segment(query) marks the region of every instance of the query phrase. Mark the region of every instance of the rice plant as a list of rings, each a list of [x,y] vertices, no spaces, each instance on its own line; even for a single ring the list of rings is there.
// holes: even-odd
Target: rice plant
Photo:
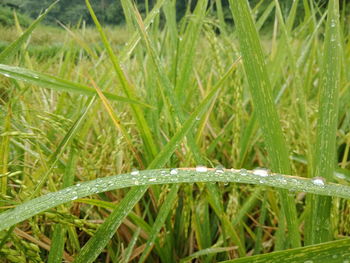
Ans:
[[[86,0],[86,6],[95,27],[89,27],[83,22],[73,26],[60,25],[61,29],[55,29],[55,48],[45,53],[31,41],[39,31],[46,32],[51,28],[39,25],[58,2],[52,3],[28,28],[23,28],[15,14],[13,31],[19,35],[0,51],[0,222],[0,262],[284,262],[350,262],[349,239],[350,159],[349,62],[349,16],[346,1],[330,0],[323,6],[312,1],[292,1],[290,7],[281,1],[266,1],[230,0],[225,10],[225,1],[201,0],[190,2],[183,17],[177,16],[175,0],[156,0],[143,14],[133,1],[120,0],[126,22],[124,27],[103,27],[90,2]]]

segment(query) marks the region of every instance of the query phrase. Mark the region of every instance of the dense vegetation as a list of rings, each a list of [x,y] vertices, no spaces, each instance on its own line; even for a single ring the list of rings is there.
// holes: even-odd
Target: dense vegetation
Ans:
[[[218,262],[350,262],[350,226],[350,125],[349,18],[344,0],[342,10],[336,0],[316,4],[312,1],[252,1],[240,0],[190,1],[191,6],[185,6],[182,1],[161,0],[140,2],[137,8],[127,0],[118,1],[125,25],[117,27],[102,27],[99,20],[106,22],[113,1],[71,2],[74,6],[66,12],[61,10],[63,1],[53,5],[29,26],[15,16],[11,27],[1,27],[3,43],[0,58],[0,262],[7,262]],[[44,21],[60,17],[57,11],[68,18],[61,29],[40,25]],[[29,1],[34,18],[41,7],[38,1]],[[80,16],[96,26],[90,27],[79,21]],[[105,3],[108,8],[100,9],[97,4]]]
[[[65,24],[76,25],[81,19],[89,24],[93,24],[93,22],[83,0],[78,0],[74,1],[68,0],[61,0],[56,6],[47,16],[44,23],[55,24],[57,20]],[[102,24],[125,24],[125,19],[122,6],[121,1],[117,0],[92,0],[91,3],[99,19]],[[53,1],[50,0],[1,0],[0,4],[3,10],[13,9],[20,13],[25,14],[34,19]],[[175,9],[177,20],[180,20],[186,12],[187,7],[188,8],[194,9],[198,0],[175,0],[176,4]],[[207,3],[214,9],[222,8],[225,19],[232,22],[232,15],[230,11],[228,0],[223,0],[219,2],[216,0],[211,0]],[[137,0],[135,2],[139,11],[142,15],[146,16],[155,4],[156,0]],[[287,14],[291,7],[294,0],[285,0],[280,2],[282,14],[283,13]],[[253,6],[258,5],[262,7],[258,10],[263,10],[269,5],[268,1],[254,0],[248,0]],[[328,1],[326,0],[313,1],[319,8],[324,9]],[[299,13],[304,11],[302,1],[299,2],[298,9]],[[273,20],[272,13],[266,24],[270,25]],[[161,15],[162,22],[165,18]],[[342,7],[342,3],[347,1],[340,1]]]

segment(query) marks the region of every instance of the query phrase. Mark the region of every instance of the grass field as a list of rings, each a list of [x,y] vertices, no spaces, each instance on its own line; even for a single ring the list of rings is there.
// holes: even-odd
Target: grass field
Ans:
[[[311,1],[294,1],[289,11],[282,10],[278,1],[261,1],[255,6],[249,6],[247,0],[230,0],[230,11],[234,19],[234,25],[224,17],[220,0],[215,1],[216,9],[206,0],[199,1],[180,21],[176,20],[175,1],[158,0],[153,8],[144,18],[128,0],[121,0],[127,22],[125,27],[102,27],[87,0],[87,5],[96,27],[88,27],[83,23],[73,27],[55,28],[39,25],[47,13],[42,14],[30,27],[1,28],[0,83],[0,262],[259,262],[350,263],[350,185],[350,70],[349,16],[336,0],[330,0],[327,7],[319,8]]]

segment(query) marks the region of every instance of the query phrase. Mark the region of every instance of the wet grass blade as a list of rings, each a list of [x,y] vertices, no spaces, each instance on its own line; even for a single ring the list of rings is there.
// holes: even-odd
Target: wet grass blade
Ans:
[[[324,243],[317,245],[307,246],[302,248],[292,249],[270,253],[262,255],[247,257],[233,260],[223,261],[220,262],[224,263],[255,263],[278,262],[290,263],[295,262],[309,262],[328,263],[332,263],[347,262],[350,257],[350,252],[349,248],[350,244],[350,238],[341,240]]]
[[[335,167],[336,149],[336,134],[338,122],[338,107],[340,79],[341,65],[341,50],[339,26],[339,2],[335,0],[329,1],[323,59],[323,67],[321,75],[321,85],[319,105],[319,115],[315,149],[312,175],[316,177],[321,176],[332,181]],[[332,199],[328,197],[311,196],[310,219],[308,223],[307,244],[315,244],[328,241],[332,239],[333,230],[332,232],[331,213]]]
[[[243,62],[250,89],[254,107],[259,110],[257,112],[265,143],[270,160],[272,170],[283,173],[289,174],[291,170],[289,159],[289,152],[284,139],[278,116],[272,96],[272,89],[269,78],[259,37],[253,21],[249,6],[247,0],[240,0],[236,1],[230,0],[230,7],[236,24],[237,30]],[[282,207],[284,209],[290,235],[291,243],[294,248],[300,246],[300,234],[298,228],[297,216],[294,199],[284,191],[280,191]]]
[[[266,177],[254,174],[254,172],[229,169],[219,176],[215,173],[215,169],[208,169],[208,171],[199,173],[194,168],[183,168],[178,170],[178,174],[174,175],[170,175],[170,170],[148,170],[140,171],[139,175],[125,174],[101,178],[72,186],[59,191],[50,193],[28,201],[20,205],[13,209],[10,209],[0,214],[0,219],[3,223],[0,226],[0,231],[40,213],[46,210],[71,201],[91,195],[122,188],[133,187],[113,212],[112,215],[107,218],[106,225],[102,224],[101,228],[108,226],[115,221],[120,223],[131,210],[134,204],[141,198],[140,193],[144,193],[150,185],[204,182],[203,183],[215,182],[252,184],[257,185],[274,187],[282,189],[288,189],[294,192],[301,192],[312,193],[324,196],[330,196],[350,199],[350,186],[331,183],[326,183],[323,185],[311,179],[300,177],[278,174],[272,174]],[[98,230],[92,240],[103,239],[109,240],[105,236],[101,237],[100,230]],[[113,235],[115,229],[109,228],[108,236]],[[91,254],[98,247],[91,247]],[[113,214],[115,214],[115,218],[110,220]],[[132,207],[126,206],[132,204]],[[118,210],[119,214],[114,212]],[[104,230],[103,233],[108,230]]]
[[[65,228],[62,224],[56,224],[54,227],[52,240],[48,258],[48,263],[58,263],[62,262],[63,252],[64,252],[64,248]]]

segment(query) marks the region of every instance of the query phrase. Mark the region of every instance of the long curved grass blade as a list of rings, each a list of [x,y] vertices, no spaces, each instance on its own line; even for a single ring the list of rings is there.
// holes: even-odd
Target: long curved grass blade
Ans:
[[[19,50],[21,46],[29,37],[33,31],[37,26],[45,17],[52,8],[56,5],[59,0],[57,0],[46,9],[45,12],[40,15],[28,28],[23,34],[12,43],[3,50],[0,54],[0,62],[3,63],[10,58],[13,54]]]
[[[327,22],[323,58],[323,64],[319,106],[319,116],[314,157],[313,169],[312,174],[316,177],[322,176],[332,181],[335,167],[336,145],[336,135],[338,120],[338,107],[341,65],[341,50],[339,26],[339,1],[335,0],[329,1]],[[328,241],[332,239],[333,230],[332,232],[331,213],[332,199],[328,197],[311,196],[311,212],[309,222],[307,226],[309,230],[308,233],[307,244],[315,244]]]
[[[0,220],[2,223],[0,226],[0,231],[40,213],[41,212],[65,203],[94,194],[129,187],[133,187],[117,208],[116,211],[122,204],[126,204],[126,199],[130,202],[141,199],[137,193],[144,193],[148,186],[152,185],[182,183],[190,183],[201,182],[205,183],[214,182],[254,184],[254,185],[267,186],[285,189],[295,192],[303,192],[326,196],[331,196],[350,199],[350,186],[331,183],[325,183],[317,180],[294,176],[278,174],[274,174],[264,177],[251,171],[228,169],[218,176],[214,169],[210,169],[206,172],[198,172],[192,168],[183,168],[177,170],[177,175],[170,175],[170,169],[161,170],[157,169],[140,171],[138,175],[125,174],[101,178],[72,186],[59,191],[50,193],[46,195],[33,199],[22,204],[13,209],[8,210],[0,214]],[[127,214],[132,208],[123,206]],[[117,218],[121,221],[125,216]],[[107,220],[111,219],[110,215]]]
[[[27,82],[33,84],[41,86],[45,88],[50,88],[54,90],[61,91],[71,92],[85,95],[92,96],[97,95],[97,92],[92,88],[76,83],[53,76],[46,74],[41,73],[24,68],[11,66],[0,64],[0,74],[6,77]],[[150,107],[150,106],[136,100],[123,97],[107,92],[102,93],[109,99],[116,101],[125,102],[133,104],[137,104]]]
[[[262,49],[257,30],[254,24],[247,0],[238,0],[236,1],[230,0],[230,5],[237,29],[240,46],[242,53],[242,58],[250,89],[254,107],[258,109],[257,113],[267,150],[269,154],[272,169],[273,171],[290,174],[291,170],[289,159],[289,152],[284,139],[278,115],[272,97],[272,88],[265,63]],[[298,227],[296,208],[292,197],[284,190],[280,191],[282,205],[287,221],[292,246],[296,247],[300,246],[300,235]]]
[[[349,262],[350,254],[349,245],[350,247],[350,239],[339,240],[315,245],[275,252],[232,260],[224,261],[220,261],[223,263],[268,263],[281,262],[285,263],[300,262],[305,262],[330,263]]]

